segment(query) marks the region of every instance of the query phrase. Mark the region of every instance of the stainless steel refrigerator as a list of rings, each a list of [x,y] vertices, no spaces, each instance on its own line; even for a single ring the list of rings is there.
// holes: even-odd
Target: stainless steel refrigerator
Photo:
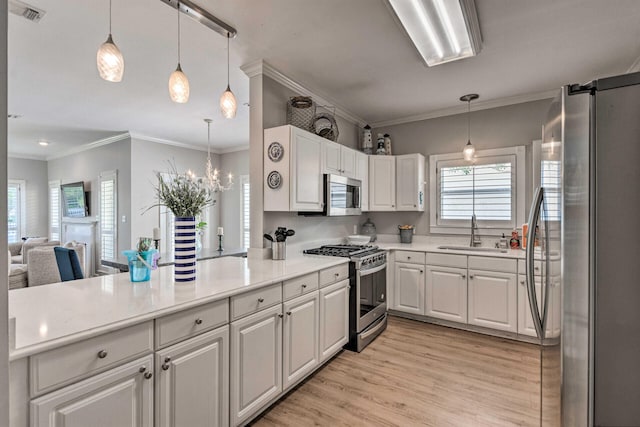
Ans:
[[[540,420],[542,426],[640,426],[640,253],[637,243],[640,226],[640,72],[596,80],[588,84],[566,86],[552,103],[544,130],[540,160],[540,187],[536,193],[529,217],[529,226],[527,256],[527,289],[534,324],[540,343]],[[560,307],[561,334],[548,327],[555,307]],[[560,279],[553,282],[559,263]],[[554,282],[559,282],[559,292],[555,291]],[[537,264],[541,270],[536,277]]]

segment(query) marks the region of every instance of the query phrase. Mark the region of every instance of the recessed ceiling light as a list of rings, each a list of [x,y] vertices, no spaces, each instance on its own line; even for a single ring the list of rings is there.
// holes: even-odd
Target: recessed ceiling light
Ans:
[[[48,146],[49,144],[49,142],[45,140],[42,140],[38,141],[38,143],[40,146]]]

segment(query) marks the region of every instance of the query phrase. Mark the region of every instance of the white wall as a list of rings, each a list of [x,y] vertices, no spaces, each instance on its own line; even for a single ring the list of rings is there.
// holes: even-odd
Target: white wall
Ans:
[[[471,140],[477,150],[518,146],[527,146],[526,194],[525,203],[527,211],[532,195],[531,142],[541,138],[541,129],[551,100],[542,100],[471,112]],[[402,124],[373,130],[374,135],[378,133],[390,133],[394,154],[422,153],[426,157],[433,154],[441,154],[461,152],[467,141],[467,113]],[[416,228],[416,234],[429,234],[429,186],[427,183],[425,198],[427,205],[424,213],[406,212],[390,213],[380,212],[367,215],[375,223],[378,233],[391,234],[398,234],[397,226],[401,224],[413,224]],[[428,170],[426,176],[428,181]]]
[[[287,227],[296,231],[296,235],[288,240],[293,244],[303,244],[309,242],[346,236],[353,233],[353,226],[365,222],[361,217],[300,217],[296,213],[264,212],[263,230],[255,230],[261,236],[265,233],[272,233],[279,226]],[[286,104],[289,98],[298,94],[265,75],[263,79],[263,91],[264,129],[286,124]],[[359,131],[356,125],[348,122],[340,117],[336,118],[339,130],[338,143],[354,148],[358,147]],[[268,242],[263,241],[263,247],[268,247]]]
[[[131,165],[130,153],[131,149],[131,140],[127,138],[110,144],[60,158],[48,161],[48,180],[60,180],[62,184],[80,181],[85,181],[85,189],[91,192],[90,209],[90,217],[94,218],[98,215],[99,201],[99,174],[104,171],[117,170],[118,188],[118,198],[117,203],[118,215],[117,228],[118,253],[129,248],[131,229]],[[121,222],[124,215],[126,222]]]
[[[156,203],[154,187],[156,183],[156,172],[168,172],[172,161],[179,173],[190,170],[198,176],[204,176],[206,157],[206,151],[202,151],[162,144],[135,138],[131,139],[131,234],[130,247],[134,247],[140,236],[150,237],[153,233],[153,228],[160,226],[160,208],[147,209]],[[219,222],[219,202],[214,207],[209,209],[209,214],[205,221],[209,224],[203,240],[203,247],[217,247],[215,240],[215,232]],[[212,162],[214,167],[220,168],[220,159],[218,155],[212,154]]]
[[[25,236],[48,236],[48,169],[46,161],[10,157],[8,160],[8,179],[13,180],[24,180],[26,184],[26,201],[25,205],[26,209],[26,219]]]
[[[219,225],[224,227],[225,236],[224,239],[224,247],[229,249],[242,247],[241,201],[242,196],[240,176],[245,175],[249,175],[249,150],[220,154],[220,166],[224,173],[232,173],[235,177],[235,182],[231,189],[220,194],[220,220]]]

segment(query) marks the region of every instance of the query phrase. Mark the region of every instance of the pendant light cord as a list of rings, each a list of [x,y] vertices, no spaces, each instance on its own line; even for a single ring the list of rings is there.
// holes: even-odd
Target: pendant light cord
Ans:
[[[112,30],[112,0],[109,0],[109,33],[111,36]]]
[[[227,72],[228,82],[228,90],[230,87],[229,77],[230,71],[229,71],[230,69],[229,59],[230,55],[229,48],[230,35],[228,31],[227,33],[227,62],[228,68]]]
[[[178,39],[178,50],[177,48],[178,54],[178,64],[180,64],[180,1],[178,1],[177,4],[177,19]]]
[[[208,158],[210,161],[210,123],[212,122],[208,121],[207,120],[208,134]]]
[[[468,103],[468,142],[470,142],[470,104],[471,100],[469,98]]]

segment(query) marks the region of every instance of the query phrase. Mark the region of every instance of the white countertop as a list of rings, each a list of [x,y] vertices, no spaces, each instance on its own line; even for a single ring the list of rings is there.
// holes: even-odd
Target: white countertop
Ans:
[[[10,349],[10,361],[83,339],[205,303],[225,298],[285,280],[348,262],[347,258],[311,256],[301,256],[282,261],[228,257],[198,262],[197,279],[194,284],[173,284],[173,266],[162,267],[153,272],[149,282],[130,283],[128,273],[103,276],[68,282],[13,290],[9,292],[9,316],[16,318],[15,349]]]

